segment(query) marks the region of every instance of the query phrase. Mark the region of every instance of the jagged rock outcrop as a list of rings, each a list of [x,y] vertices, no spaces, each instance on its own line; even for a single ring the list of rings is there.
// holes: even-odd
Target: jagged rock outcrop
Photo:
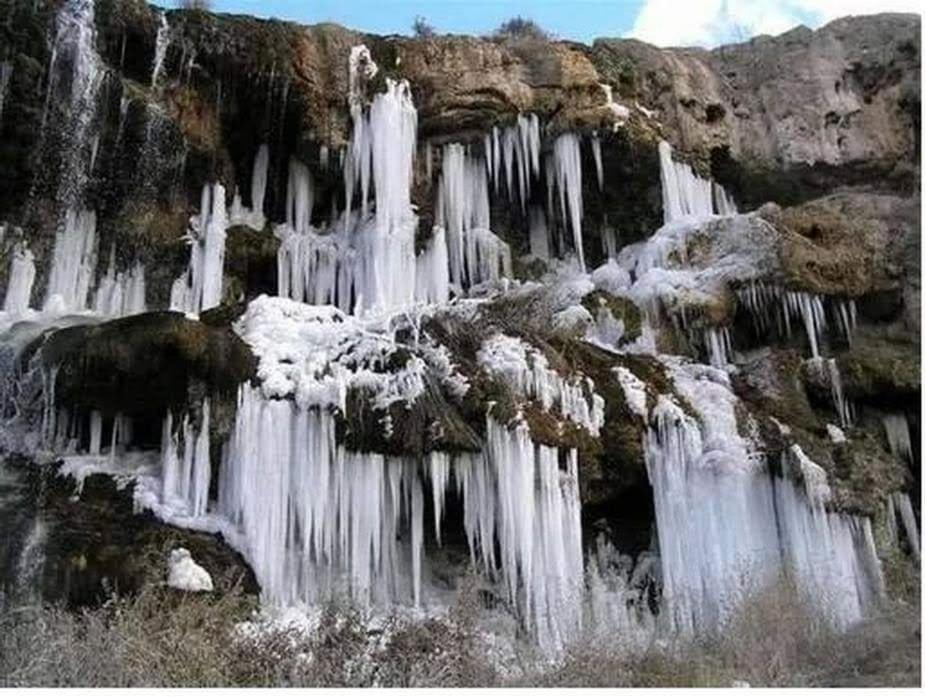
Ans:
[[[604,80],[615,84],[615,93],[653,111],[666,136],[733,191],[737,199],[753,207],[771,199],[783,204],[811,199],[838,184],[865,183],[876,174],[885,186],[912,191],[920,148],[920,23],[914,15],[883,14],[872,17],[846,17],[815,31],[800,27],[777,37],[760,37],[709,51],[700,49],[659,49],[637,41],[601,39],[593,44],[594,61]]]

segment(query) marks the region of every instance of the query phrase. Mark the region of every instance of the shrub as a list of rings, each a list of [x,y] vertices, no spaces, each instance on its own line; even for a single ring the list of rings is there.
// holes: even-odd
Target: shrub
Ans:
[[[211,0],[181,0],[180,3],[181,8],[188,10],[199,11],[210,11],[212,6]]]
[[[226,594],[185,594],[160,586],[148,586],[132,597],[113,598],[102,607],[77,613],[39,604],[16,608],[0,599],[0,686],[192,687],[223,686],[331,687],[336,686],[560,686],[610,687],[729,686],[742,681],[754,686],[805,685],[918,685],[920,681],[920,616],[917,601],[885,603],[881,610],[844,634],[834,630],[788,578],[755,592],[712,639],[663,638],[638,644],[623,643],[618,631],[577,641],[553,662],[525,651],[505,664],[505,676],[496,673],[476,621],[482,609],[472,580],[464,581],[456,603],[446,617],[415,620],[395,615],[375,623],[348,602],[332,602],[323,609],[313,632],[284,627],[251,633],[238,626],[253,610],[253,602],[236,588]]]
[[[528,39],[549,40],[551,37],[549,33],[533,20],[519,16],[516,16],[504,22],[495,30],[494,35],[501,38]]]
[[[432,38],[436,36],[436,29],[430,24],[429,24],[425,18],[421,16],[417,16],[414,20],[412,26],[413,35],[418,38]]]

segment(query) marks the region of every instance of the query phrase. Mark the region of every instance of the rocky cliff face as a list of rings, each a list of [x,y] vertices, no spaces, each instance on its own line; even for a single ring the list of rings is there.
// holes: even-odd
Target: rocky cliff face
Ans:
[[[0,33],[0,287],[6,288],[2,317],[4,450],[63,464],[62,474],[82,483],[90,471],[133,477],[135,504],[178,526],[219,533],[246,556],[265,592],[277,600],[306,599],[319,590],[289,575],[293,540],[314,525],[313,553],[331,560],[335,521],[373,525],[356,511],[387,508],[394,516],[382,549],[410,543],[411,577],[388,576],[376,593],[421,599],[421,555],[426,550],[444,582],[462,563],[441,545],[441,520],[495,576],[507,574],[513,607],[520,603],[516,569],[540,557],[583,587],[584,561],[543,545],[560,538],[600,566],[671,595],[652,555],[696,587],[724,588],[733,571],[722,564],[781,547],[768,569],[806,542],[795,531],[830,525],[834,559],[860,570],[843,616],[851,619],[881,591],[873,546],[914,548],[915,524],[898,533],[897,506],[915,509],[919,469],[920,22],[907,14],[847,19],[712,50],[661,49],[630,40],[604,39],[585,45],[534,38],[377,37],[332,25],[306,26],[195,11],[161,11],[132,0],[1,1]],[[324,490],[347,466],[386,474],[340,481],[336,501],[365,501],[327,509],[305,491]],[[717,539],[712,500],[733,501],[718,521],[744,516],[753,538]],[[549,530],[536,535],[501,510],[525,496]],[[712,621],[719,595],[676,610],[692,625]],[[111,562],[84,553],[103,570],[85,572],[77,597],[93,597]],[[106,497],[124,514],[128,499],[91,478],[92,510]],[[313,517],[277,527],[267,511],[306,509]],[[505,560],[492,560],[495,505],[505,533]],[[531,499],[533,476],[508,481],[521,465],[554,483]],[[749,484],[725,490],[702,473],[739,476]],[[46,503],[50,517],[75,515],[59,495]],[[558,609],[548,631],[563,632],[573,610]],[[306,462],[331,465],[326,477],[300,468]],[[437,530],[421,532],[425,509]],[[530,589],[563,597],[565,588]],[[293,470],[273,480],[279,462]]]
[[[632,95],[664,124],[668,137],[725,182],[723,168],[729,167],[728,181],[739,198],[756,205],[768,199],[787,204],[814,196],[840,184],[862,183],[875,173],[885,187],[913,190],[916,185],[916,157],[920,147],[920,85],[916,78],[920,68],[920,35],[918,23],[905,15],[880,15],[873,17],[840,19],[814,32],[802,27],[777,37],[759,37],[748,42],[707,51],[696,49],[659,49],[634,41],[598,40],[592,54],[603,75]],[[752,177],[761,179],[765,190],[748,190]]]

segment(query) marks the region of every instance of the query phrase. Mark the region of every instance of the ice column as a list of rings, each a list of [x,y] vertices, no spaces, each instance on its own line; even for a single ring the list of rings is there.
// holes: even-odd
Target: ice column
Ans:
[[[203,187],[199,218],[194,220],[189,235],[191,253],[188,271],[174,282],[171,292],[171,309],[192,313],[197,313],[218,305],[221,301],[227,221],[224,187],[217,182]]]
[[[163,424],[161,454],[162,488],[162,503],[178,513],[194,518],[206,515],[208,507],[211,472],[209,437],[210,408],[208,398],[202,402],[200,427],[194,430],[188,415],[184,417],[180,431],[182,435],[182,448],[178,434],[174,432],[172,415],[169,411]]]
[[[61,312],[86,310],[88,295],[95,273],[97,260],[96,215],[94,211],[69,209],[66,213],[64,224],[57,230],[44,308],[49,311]]]
[[[581,270],[585,268],[582,238],[582,219],[583,215],[581,162],[580,151],[580,140],[576,134],[567,133],[558,137],[554,144],[550,182],[555,181],[555,187],[558,191],[560,212],[564,227],[570,227],[572,232],[572,242]]]
[[[159,26],[155,42],[155,52],[153,62],[151,82],[151,86],[155,87],[165,59],[170,41],[170,29],[166,13],[159,13]]]
[[[658,146],[660,165],[664,221],[666,223],[686,217],[705,218],[715,214],[722,215],[733,214],[737,212],[735,204],[722,187],[709,179],[704,179],[697,176],[689,164],[674,161],[671,146],[665,141],[661,141]]]
[[[511,275],[511,257],[508,245],[491,232],[487,173],[483,159],[468,154],[465,147],[456,142],[444,147],[442,173],[438,190],[437,207],[438,226],[446,231],[450,282],[461,288]]]
[[[21,315],[28,310],[36,271],[34,257],[26,244],[22,242],[16,245],[13,250],[9,274],[9,280],[3,308],[4,312],[13,315]]]

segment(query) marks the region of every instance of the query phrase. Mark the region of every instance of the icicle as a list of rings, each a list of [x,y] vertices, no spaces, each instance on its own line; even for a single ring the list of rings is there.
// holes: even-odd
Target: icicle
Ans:
[[[159,13],[159,26],[155,42],[155,51],[152,70],[151,86],[156,87],[158,78],[162,69],[169,45],[170,41],[170,29],[166,13]]]
[[[419,607],[421,600],[421,586],[423,543],[423,492],[419,478],[414,477],[411,486],[411,537],[413,595],[415,607]]]
[[[844,394],[840,372],[835,359],[813,358],[807,360],[807,365],[817,381],[827,385],[830,389],[833,405],[838,413],[842,427],[847,427],[851,425],[853,420],[853,406]]]
[[[714,209],[716,214],[722,216],[736,215],[738,212],[737,208],[732,198],[728,195],[723,187],[715,182],[713,182],[714,204]]]
[[[102,436],[102,429],[103,423],[101,413],[96,410],[92,410],[90,416],[90,430],[89,455],[99,455],[101,452]]]
[[[882,422],[891,453],[897,458],[904,459],[909,463],[913,463],[913,458],[912,441],[908,421],[905,414],[900,413],[898,414],[886,414],[881,417]]]
[[[368,59],[368,52],[356,46],[351,55],[351,108],[353,131],[344,170],[347,207],[336,231],[323,234],[310,228],[311,186],[308,170],[296,162],[290,169],[287,224],[277,228],[276,233],[282,240],[278,258],[280,295],[310,302],[335,303],[343,309],[357,314],[401,308],[414,302],[417,285],[414,241],[418,220],[409,202],[416,137],[417,116],[407,83],[387,80],[386,92],[377,95],[366,114],[359,96],[359,71]],[[361,205],[359,219],[351,215],[351,205],[357,186],[360,191]],[[367,214],[370,183],[375,189],[375,213]],[[433,278],[421,285],[428,288]]]
[[[28,310],[36,271],[34,257],[24,241],[16,244],[13,250],[9,274],[9,281],[3,307],[4,312],[14,316],[23,314]]]
[[[909,495],[905,492],[893,494],[895,505],[899,512],[900,517],[909,547],[916,562],[920,562],[920,540],[917,523]]]
[[[56,233],[54,250],[44,306],[44,310],[62,313],[68,311],[80,311],[86,309],[89,290],[95,273],[97,260],[96,215],[94,211],[69,209],[66,213],[64,224]]]
[[[759,282],[752,282],[737,290],[738,300],[745,306],[752,318],[756,333],[763,337],[776,325],[779,334],[790,338],[793,332],[793,321],[801,321],[808,339],[812,357],[817,358],[821,356],[828,325],[826,310],[827,300],[842,332],[849,341],[856,325],[856,308],[853,301],[831,300],[821,295],[799,291],[787,291],[780,287]]]
[[[209,447],[209,429],[210,413],[209,400],[205,399],[201,407],[201,423],[199,429],[194,431],[188,417],[184,418],[181,428],[183,437],[183,446],[181,451],[178,438],[173,432],[173,417],[169,410],[164,420],[161,444],[161,501],[182,516],[196,518],[203,516],[207,513],[211,475],[211,465]]]
[[[718,368],[725,368],[731,363],[732,349],[731,338],[728,327],[710,327],[705,330],[705,340],[711,365]]]
[[[666,141],[661,141],[658,147],[660,164],[664,220],[665,224],[685,217],[706,218],[714,214],[729,215],[737,212],[734,202],[728,196],[722,187],[708,179],[702,179],[696,175],[690,165],[673,160],[671,147]],[[714,192],[716,200],[714,205]]]
[[[227,221],[227,211],[225,205],[225,189],[220,183],[204,186],[201,199],[200,216],[195,220],[189,235],[191,250],[190,262],[187,272],[174,282],[171,292],[170,309],[191,313],[197,313],[216,306],[221,302]]]
[[[415,299],[427,303],[445,303],[449,298],[448,253],[445,231],[440,227],[434,227],[433,235],[427,247],[417,258]]]
[[[591,141],[591,147],[594,160],[599,190],[603,191],[604,187],[604,178],[602,157],[600,140],[596,132],[592,134]]]
[[[254,159],[251,181],[251,200],[252,206],[249,210],[243,206],[240,195],[236,192],[228,216],[228,226],[239,225],[246,226],[256,231],[263,231],[266,225],[266,218],[264,214],[264,207],[269,165],[269,148],[267,144],[262,144],[258,149]],[[307,206],[309,219],[311,214],[311,182],[307,171],[297,173],[303,177],[294,187],[293,180],[292,164],[297,162],[292,160],[290,166],[289,196],[298,195],[307,197],[307,203],[300,201],[299,205]],[[291,200],[287,200],[287,221],[291,218],[292,210],[296,205]]]
[[[139,262],[127,273],[115,273],[115,245],[111,249],[109,264],[106,275],[101,279],[94,302],[94,310],[105,317],[120,317],[145,312],[145,285],[144,268]]]
[[[579,267],[583,271],[585,267],[582,238],[582,226],[581,222],[583,215],[582,190],[582,179],[579,138],[576,134],[567,133],[558,137],[554,144],[553,153],[553,172],[555,185],[559,193],[560,212],[563,225],[571,228],[573,248],[577,256]]]
[[[341,590],[339,579],[347,577],[352,597],[359,602],[424,602],[423,491],[417,466],[409,461],[376,454],[350,453],[335,444],[335,418],[324,410],[298,408],[293,402],[264,399],[247,384],[241,387],[235,426],[223,466],[220,488],[220,511],[228,520],[238,521],[247,543],[246,554],[261,584],[265,600],[275,603],[322,600]],[[410,542],[402,542],[401,529],[410,531]]]
[[[0,123],[2,123],[2,118],[4,109],[5,99],[11,81],[13,70],[13,64],[7,61],[0,61]]]
[[[521,612],[527,628],[544,648],[554,650],[561,647],[580,628],[580,611],[584,585],[576,450],[566,453],[567,470],[559,470],[559,452],[554,448],[533,444],[524,424],[510,431],[489,417],[487,423],[487,461],[472,462],[466,470],[467,481],[464,486],[467,537],[488,570],[494,567],[493,540],[497,540],[509,602]],[[497,485],[497,500],[490,492]]]
[[[749,590],[777,577],[786,566],[793,571],[801,587],[818,598],[836,623],[843,626],[855,622],[882,592],[882,582],[869,520],[825,511],[830,494],[825,473],[796,446],[784,456],[784,479],[774,479],[762,459],[751,452],[752,446],[739,435],[736,417],[737,401],[728,386],[728,377],[715,369],[680,363],[668,363],[678,393],[696,409],[698,418],[684,412],[672,398],[662,395],[648,420],[652,425],[645,441],[646,462],[654,494],[664,588],[662,615],[673,630],[689,633],[716,630]],[[795,473],[802,482],[802,491],[791,477]]]
[[[433,452],[429,458],[434,513],[435,535],[437,542],[441,544],[441,531],[446,491],[449,487],[450,465],[449,457],[444,453]]]
[[[459,287],[463,288],[511,275],[511,258],[509,246],[490,231],[488,181],[485,165],[481,158],[470,156],[461,144],[451,143],[444,147],[442,173],[438,190],[437,207],[437,225],[445,230],[449,265],[449,281]]]
[[[313,205],[314,201],[312,177],[307,166],[293,158],[289,165],[289,177],[287,190],[286,213],[287,223],[292,230],[299,234],[305,234],[310,231]]]

